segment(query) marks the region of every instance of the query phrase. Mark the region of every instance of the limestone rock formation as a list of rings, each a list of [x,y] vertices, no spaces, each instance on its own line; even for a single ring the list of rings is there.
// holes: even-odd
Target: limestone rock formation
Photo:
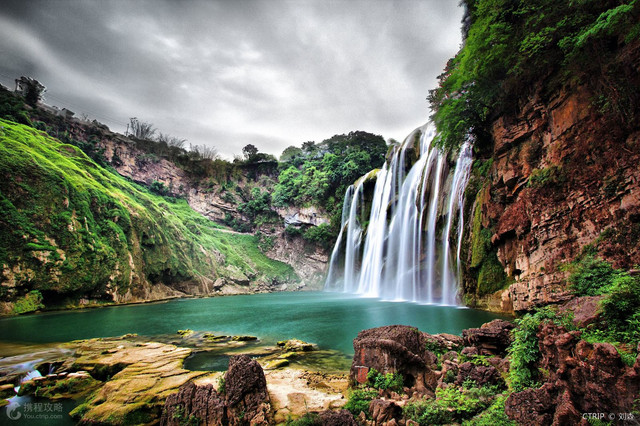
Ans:
[[[382,399],[374,399],[369,406],[369,414],[375,425],[382,425],[394,420],[399,421],[402,417],[402,408],[393,401]]]
[[[496,319],[488,323],[483,324],[480,328],[475,328],[463,330],[463,336],[464,344],[469,347],[477,347],[481,355],[503,355],[510,344],[512,340],[511,335],[511,331],[515,326],[511,323],[500,319]]]
[[[353,383],[366,383],[369,369],[375,369],[382,373],[398,373],[402,375],[404,386],[420,392],[433,391],[437,384],[438,376],[433,370],[437,361],[436,355],[427,349],[427,342],[436,339],[447,340],[442,335],[436,338],[420,331],[416,328],[402,325],[392,325],[361,331],[354,340],[354,347],[355,353],[350,373],[350,377]]]
[[[562,327],[550,323],[542,326],[538,333],[539,345],[542,355],[540,368],[550,374],[541,387],[512,394],[506,401],[505,411],[510,418],[520,423],[543,424],[576,424],[582,421],[582,413],[631,413],[640,388],[640,356],[632,367],[624,365],[620,355],[612,345],[607,343],[596,343],[592,344],[580,339],[580,332],[567,330]]]
[[[169,396],[166,401],[161,420],[161,425],[180,425],[187,421],[196,421],[200,424],[211,425],[264,425],[269,424],[271,406],[264,373],[258,362],[245,355],[231,357],[225,378],[224,393],[220,394],[211,384],[199,386],[189,382],[176,393]]]

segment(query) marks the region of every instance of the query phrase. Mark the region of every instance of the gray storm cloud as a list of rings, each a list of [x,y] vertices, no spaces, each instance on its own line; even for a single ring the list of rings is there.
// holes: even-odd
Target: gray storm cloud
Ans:
[[[279,155],[285,147],[311,140],[319,141],[338,133],[363,130],[398,139],[428,119],[427,95],[447,61],[459,48],[462,11],[456,0],[285,1],[281,0],[227,1],[157,1],[5,0],[0,11],[0,81],[11,88],[13,79],[24,74],[38,79],[47,86],[46,101],[98,119],[117,131],[123,131],[130,116],[154,123],[160,131],[187,139],[191,143],[213,145],[227,158],[239,153],[244,145],[251,142],[264,152]]]

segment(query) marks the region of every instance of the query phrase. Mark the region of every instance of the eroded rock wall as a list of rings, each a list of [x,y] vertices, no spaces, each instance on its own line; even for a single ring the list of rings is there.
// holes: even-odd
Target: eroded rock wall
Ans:
[[[508,288],[475,300],[478,305],[501,311],[524,311],[540,305],[560,302],[570,298],[566,281],[569,272],[563,266],[575,258],[587,244],[595,244],[599,256],[613,263],[615,268],[630,268],[640,263],[640,142],[640,128],[637,123],[622,123],[615,114],[598,109],[594,100],[596,96],[586,85],[573,86],[551,96],[545,94],[541,85],[511,113],[502,115],[494,121],[491,131],[493,141],[492,164],[473,208],[483,228],[491,231],[490,244],[507,276]],[[640,64],[640,50],[636,44],[620,54],[629,63]],[[466,291],[474,295],[474,283],[466,282]],[[471,265],[473,247],[469,247],[468,258]]]

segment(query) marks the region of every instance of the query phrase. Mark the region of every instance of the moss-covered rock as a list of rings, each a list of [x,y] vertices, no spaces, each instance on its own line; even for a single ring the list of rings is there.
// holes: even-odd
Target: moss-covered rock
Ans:
[[[0,179],[2,183],[0,194],[0,295],[4,314],[31,312],[52,304],[73,304],[82,298],[105,302],[118,303],[152,299],[187,293],[210,293],[212,281],[223,276],[229,281],[247,284],[252,279],[289,281],[297,279],[290,266],[268,258],[256,247],[252,236],[223,233],[210,221],[190,208],[185,200],[162,197],[97,164],[75,146],[62,143],[33,128],[0,119]]]

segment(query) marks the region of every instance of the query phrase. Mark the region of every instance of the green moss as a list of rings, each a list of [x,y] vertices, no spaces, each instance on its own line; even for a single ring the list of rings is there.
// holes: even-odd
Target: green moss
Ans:
[[[481,193],[484,191],[479,191],[476,199],[472,227],[472,241],[471,246],[472,254],[470,268],[478,268],[482,263],[487,251],[490,246],[490,238],[491,236],[487,230],[483,229],[482,224],[482,202]]]
[[[95,163],[76,147],[49,137],[34,129],[8,121],[0,120],[3,131],[0,137],[0,178],[4,182],[0,202],[0,263],[20,272],[15,275],[17,287],[41,291],[43,295],[54,294],[78,298],[84,295],[106,295],[108,285],[123,294],[137,281],[132,279],[133,273],[142,274],[152,283],[171,283],[223,276],[228,265],[235,266],[248,276],[260,279],[297,280],[290,266],[267,258],[259,249],[250,235],[233,235],[218,231],[218,226],[190,208],[185,200],[162,197]]]
[[[559,185],[566,181],[566,177],[561,166],[552,165],[548,167],[540,169],[534,169],[531,173],[527,186],[531,188],[539,188]]]
[[[91,406],[89,403],[82,403],[73,409],[69,414],[71,417],[77,420],[81,419],[84,415],[84,414],[90,410]]]
[[[39,310],[45,307],[42,303],[43,298],[40,292],[35,289],[24,296],[15,301],[13,308],[13,314],[20,314],[32,312]]]
[[[498,260],[496,254],[492,252],[485,257],[478,275],[477,294],[480,296],[486,295],[502,289],[509,283],[503,267]]]
[[[480,190],[476,198],[475,207],[472,225],[471,260],[470,268],[477,272],[477,280],[476,295],[483,296],[494,292],[503,288],[509,283],[503,267],[500,263],[497,257],[497,253],[491,242],[491,238],[493,234],[492,230],[488,228],[484,228],[482,224],[482,195],[484,191]]]

